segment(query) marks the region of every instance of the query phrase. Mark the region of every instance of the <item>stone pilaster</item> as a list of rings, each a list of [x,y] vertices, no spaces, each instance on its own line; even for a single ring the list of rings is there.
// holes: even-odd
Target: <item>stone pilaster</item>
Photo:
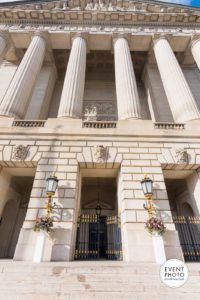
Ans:
[[[43,61],[45,53],[46,47],[46,41],[44,33],[38,33],[33,36],[32,40],[18,68],[0,104],[0,115],[14,117],[19,118],[23,118],[24,115],[27,109],[36,80],[41,68]]]
[[[161,77],[162,81],[172,113],[175,122],[184,122],[189,121],[195,119],[199,119],[200,113],[195,100],[190,89],[179,64],[167,39],[163,37],[158,39],[154,41],[154,51],[158,67]]]
[[[6,34],[1,32],[0,33],[0,63],[1,63],[4,57],[8,44],[8,38]]]
[[[73,40],[72,48],[70,54],[69,60],[67,68],[63,87],[58,115],[58,117],[81,118],[82,116],[82,109],[84,90],[85,79],[86,57],[86,52],[87,48],[85,39],[80,36],[76,36]]]
[[[114,40],[114,45],[115,67],[116,89],[117,96],[118,118],[121,120],[135,118],[141,118],[140,105],[135,76],[131,57],[128,42],[126,38],[122,37],[118,37],[118,38]]]
[[[199,69],[200,71],[200,38],[198,39],[193,41],[191,47],[192,54]]]

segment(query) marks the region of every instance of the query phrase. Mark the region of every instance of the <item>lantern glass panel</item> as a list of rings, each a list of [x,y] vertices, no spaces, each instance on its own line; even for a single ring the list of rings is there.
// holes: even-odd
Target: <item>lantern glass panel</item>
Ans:
[[[46,193],[49,195],[54,195],[57,188],[58,182],[58,181],[57,177],[53,176],[50,176],[50,177],[46,179]]]
[[[101,215],[101,206],[98,204],[96,208],[96,215],[99,216]]]
[[[151,198],[153,193],[152,192],[153,181],[151,179],[147,178],[148,179],[143,179],[141,183],[143,191],[145,197],[150,198]]]

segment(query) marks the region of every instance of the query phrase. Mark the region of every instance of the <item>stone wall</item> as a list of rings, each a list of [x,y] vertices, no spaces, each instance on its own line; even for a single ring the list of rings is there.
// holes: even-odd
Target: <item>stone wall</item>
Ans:
[[[51,128],[40,129],[40,136],[36,137],[31,133],[31,139],[28,139],[28,128],[23,139],[17,135],[11,140],[7,138],[1,141],[1,164],[4,170],[15,170],[15,174],[20,175],[20,169],[35,169],[35,176],[27,213],[19,239],[15,254],[15,260],[31,260],[33,256],[36,234],[32,229],[36,217],[45,213],[45,180],[53,171],[59,180],[59,186],[54,198],[57,207],[54,211],[55,223],[55,230],[51,239],[49,239],[45,250],[45,260],[72,260],[75,242],[77,216],[79,211],[81,175],[95,173],[91,176],[107,176],[107,171],[115,177],[119,175],[118,194],[119,211],[121,215],[124,259],[128,261],[154,261],[151,239],[144,229],[144,223],[148,217],[147,212],[143,209],[144,197],[140,182],[144,175],[148,173],[154,182],[154,203],[158,213],[166,223],[168,231],[165,236],[165,245],[168,258],[182,257],[176,231],[172,219],[164,178],[166,173],[168,177],[170,172],[178,176],[181,170],[187,175],[195,173],[200,164],[200,145],[195,142],[189,143],[173,141],[159,137],[150,142],[146,142],[151,138],[117,136],[109,137],[112,130],[107,129],[107,136],[105,137],[93,128],[96,137],[76,135],[64,137],[58,134],[56,138]],[[21,143],[29,146],[29,152],[25,161],[17,161],[13,159],[14,146]],[[107,157],[104,163],[96,163],[93,154],[93,147],[98,144],[103,145],[108,149]],[[188,164],[178,164],[175,149],[184,147],[188,151]],[[52,133],[45,137],[43,133],[48,131]],[[127,126],[133,125],[137,123],[128,122]],[[141,251],[148,246],[148,251]]]

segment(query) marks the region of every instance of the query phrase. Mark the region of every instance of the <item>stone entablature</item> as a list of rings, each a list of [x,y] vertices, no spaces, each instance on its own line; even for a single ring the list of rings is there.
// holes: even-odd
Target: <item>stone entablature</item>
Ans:
[[[0,5],[0,19],[4,22],[19,22],[23,23],[28,21],[33,23],[37,22],[41,23],[56,22],[64,22],[68,21],[73,22],[99,22],[107,23],[111,22],[114,23],[118,22],[129,23],[153,23],[157,25],[170,22],[184,24],[195,24],[196,27],[200,22],[199,9],[197,8],[185,7],[177,5],[168,5],[164,3],[161,4],[156,1],[145,2],[121,1],[108,1],[104,0],[94,1],[78,1],[75,0],[71,1],[56,1],[40,3],[16,5]]]

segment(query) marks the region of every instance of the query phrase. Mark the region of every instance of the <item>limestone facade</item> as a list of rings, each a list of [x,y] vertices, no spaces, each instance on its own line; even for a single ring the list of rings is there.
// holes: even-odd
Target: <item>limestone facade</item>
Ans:
[[[0,72],[0,128],[0,184],[2,196],[0,207],[3,223],[6,203],[18,196],[19,200],[16,206],[20,209],[26,208],[26,215],[21,214],[18,224],[19,230],[13,233],[10,224],[11,242],[15,237],[16,245],[13,256],[15,260],[32,260],[37,234],[32,229],[36,218],[45,214],[45,179],[54,172],[60,181],[54,199],[56,205],[53,211],[55,227],[45,246],[44,261],[60,260],[65,261],[74,259],[78,215],[81,209],[83,178],[115,178],[117,183],[116,210],[112,213],[119,214],[121,222],[123,261],[154,261],[153,247],[151,237],[144,229],[144,224],[148,217],[147,212],[143,209],[144,197],[140,182],[146,173],[154,180],[153,199],[157,213],[165,222],[167,229],[164,239],[167,258],[184,258],[179,239],[172,216],[174,203],[179,214],[183,213],[183,205],[188,202],[195,216],[200,214],[198,197],[200,190],[199,168],[200,164],[200,102],[199,43],[200,23],[199,10],[176,5],[159,4],[155,1],[142,2],[138,1],[52,1],[6,5],[0,4],[0,57],[1,61]],[[94,154],[94,147],[103,145],[106,149],[106,156],[98,161]],[[27,151],[25,157],[21,158],[15,155],[16,146],[24,145]],[[175,195],[173,185],[179,189],[179,181],[184,182],[184,187],[179,194]],[[4,246],[0,244],[0,248],[5,247],[5,253],[13,253],[13,245]],[[187,161],[180,158],[186,151]],[[30,194],[24,192],[25,185]]]

